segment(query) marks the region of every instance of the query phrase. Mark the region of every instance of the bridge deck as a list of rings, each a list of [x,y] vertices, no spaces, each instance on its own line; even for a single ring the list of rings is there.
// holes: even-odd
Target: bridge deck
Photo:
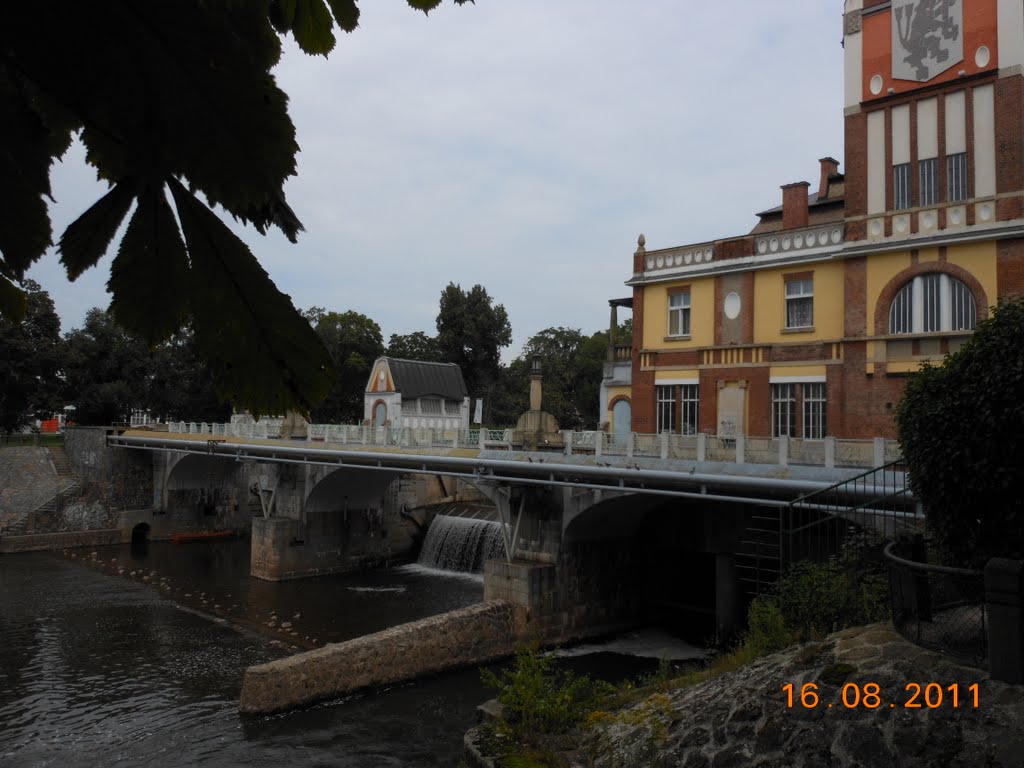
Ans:
[[[554,451],[527,451],[483,449],[476,447],[424,447],[323,442],[283,439],[167,433],[144,430],[128,430],[108,437],[109,445],[130,448],[206,455],[236,460],[307,464],[399,473],[422,473],[461,477],[475,484],[492,485],[510,484],[562,486],[633,493],[730,499],[765,494],[790,498],[841,483],[865,471],[860,467],[827,467],[798,464],[762,464],[639,456],[576,454]],[[905,477],[898,473],[896,491],[905,484]]]

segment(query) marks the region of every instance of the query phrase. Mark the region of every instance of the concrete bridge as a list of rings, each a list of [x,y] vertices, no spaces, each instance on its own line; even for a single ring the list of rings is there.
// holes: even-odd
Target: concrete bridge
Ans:
[[[300,439],[257,425],[173,424],[168,432],[128,430],[108,436],[109,446],[153,452],[153,508],[196,527],[252,527],[252,575],[273,581],[365,567],[404,557],[417,533],[405,510],[472,490],[494,502],[505,540],[505,558],[485,564],[485,599],[505,599],[519,606],[540,636],[553,642],[608,631],[643,620],[683,617],[698,640],[727,638],[741,621],[750,577],[760,581],[782,566],[784,511],[795,497],[837,485],[895,457],[895,445],[887,441],[806,441],[697,435],[631,435],[620,443],[602,433],[559,433],[532,445],[508,431],[391,430],[359,426],[311,425]],[[904,493],[905,477],[891,472],[885,493]]]

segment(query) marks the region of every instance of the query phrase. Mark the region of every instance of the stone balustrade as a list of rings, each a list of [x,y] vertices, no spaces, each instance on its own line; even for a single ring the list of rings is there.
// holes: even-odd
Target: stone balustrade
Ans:
[[[694,461],[857,468],[873,468],[898,460],[901,455],[897,442],[890,439],[845,439],[828,436],[823,439],[775,438],[743,435],[729,436],[703,434],[682,435],[667,433],[655,434],[565,430],[549,443],[567,455],[590,454],[597,456],[633,458],[640,457]],[[358,425],[308,424],[301,440],[346,445],[385,446],[416,449],[445,449],[514,450],[523,447],[524,436],[511,429],[491,429],[449,430],[430,428],[393,428]],[[170,433],[265,439],[282,437],[280,424],[261,422],[222,424],[173,422],[168,425]]]

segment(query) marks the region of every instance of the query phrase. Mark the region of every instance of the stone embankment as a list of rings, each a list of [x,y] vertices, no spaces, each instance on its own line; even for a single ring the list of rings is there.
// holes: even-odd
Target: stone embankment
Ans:
[[[113,529],[100,529],[54,533],[32,534],[0,537],[0,554],[63,549],[81,547],[92,547],[122,543],[122,531],[118,528]]]
[[[491,601],[398,626],[376,633],[250,668],[246,671],[238,707],[242,713],[266,713],[284,710],[335,697],[354,690],[397,682],[436,672],[484,663],[512,655],[518,642],[516,608],[506,601]]]
[[[703,683],[658,694],[620,713],[612,713],[607,724],[584,734],[573,765],[599,768],[653,766],[688,768],[861,766],[1022,768],[1024,761],[1024,687],[992,681],[984,670],[962,664],[907,642],[887,625],[878,624],[833,634],[820,643],[801,645],[755,661],[739,669]],[[467,757],[472,765],[490,765],[473,747],[481,731],[474,729],[467,734]],[[792,702],[785,687],[792,684]]]

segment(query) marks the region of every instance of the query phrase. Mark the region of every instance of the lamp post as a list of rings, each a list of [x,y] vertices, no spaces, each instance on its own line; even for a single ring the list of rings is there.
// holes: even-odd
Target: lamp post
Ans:
[[[542,400],[542,367],[541,356],[538,354],[534,354],[531,359],[530,374],[530,411],[540,411]]]

